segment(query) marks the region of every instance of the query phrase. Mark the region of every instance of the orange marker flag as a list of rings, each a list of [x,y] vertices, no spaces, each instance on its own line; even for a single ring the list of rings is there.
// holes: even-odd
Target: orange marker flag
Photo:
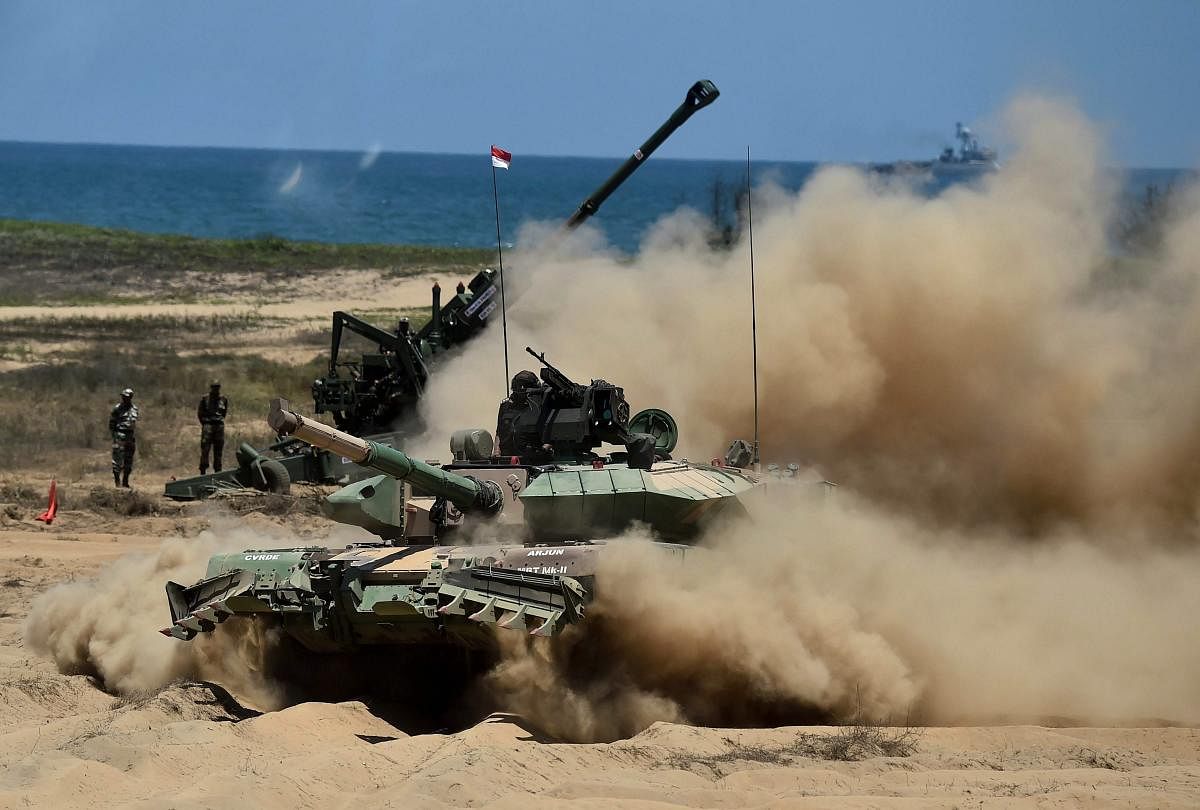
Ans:
[[[52,523],[56,515],[58,506],[57,495],[56,480],[52,479],[49,490],[49,501],[47,509],[35,518],[35,520],[44,522],[48,525]]]

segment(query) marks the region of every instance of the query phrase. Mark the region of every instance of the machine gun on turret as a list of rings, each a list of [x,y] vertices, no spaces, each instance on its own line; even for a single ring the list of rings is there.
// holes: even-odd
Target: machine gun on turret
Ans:
[[[543,365],[539,375],[543,386],[525,389],[529,405],[516,416],[513,429],[518,445],[518,456],[521,449],[549,449],[552,459],[578,461],[590,458],[592,450],[602,443],[627,445],[630,441],[629,425],[630,409],[622,388],[602,379],[593,379],[586,385],[575,382],[530,347],[525,350]]]
[[[575,383],[561,371],[548,362],[545,358],[545,353],[537,353],[532,348],[527,346],[525,351],[539,361],[543,366],[539,375],[543,382],[559,394],[576,398],[585,387]]]

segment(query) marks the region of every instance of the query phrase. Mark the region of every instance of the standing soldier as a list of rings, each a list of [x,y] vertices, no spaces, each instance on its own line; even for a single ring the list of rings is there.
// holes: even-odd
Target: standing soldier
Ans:
[[[201,426],[200,463],[199,469],[202,476],[207,472],[210,446],[212,450],[214,472],[221,472],[224,440],[224,424],[228,409],[228,399],[220,394],[220,381],[215,379],[211,381],[208,395],[200,399],[197,411],[198,420]]]
[[[127,388],[121,392],[121,400],[110,412],[109,427],[112,438],[112,469],[115,486],[129,488],[129,478],[133,464],[133,458],[136,450],[135,437],[136,422],[139,415],[137,406],[132,403],[133,389]]]

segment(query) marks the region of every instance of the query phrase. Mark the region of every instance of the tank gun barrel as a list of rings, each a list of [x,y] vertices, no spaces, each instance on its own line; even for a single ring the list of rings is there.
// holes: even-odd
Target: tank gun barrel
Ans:
[[[398,479],[406,481],[436,496],[444,497],[464,513],[497,514],[503,507],[503,494],[495,483],[457,474],[412,458],[400,450],[343,432],[315,420],[305,418],[290,410],[287,399],[277,398],[271,401],[267,422],[279,435],[289,435],[357,463]]]
[[[695,83],[688,91],[685,99],[671,115],[617,170],[606,182],[581,204],[577,210],[567,221],[566,228],[573,229],[595,213],[605,201],[667,138],[696,112],[712,103],[719,95],[719,91],[711,81],[703,80]]]

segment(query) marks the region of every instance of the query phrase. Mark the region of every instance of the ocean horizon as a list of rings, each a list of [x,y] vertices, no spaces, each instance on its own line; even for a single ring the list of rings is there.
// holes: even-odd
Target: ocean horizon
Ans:
[[[0,218],[64,222],[148,232],[222,238],[252,238],[266,235],[320,242],[418,244],[484,248],[496,245],[491,164],[487,153],[474,154],[191,146],[158,146],[0,141]],[[732,202],[745,184],[745,160],[683,159],[654,155],[611,196],[592,221],[613,248],[632,253],[655,221],[685,206],[708,216],[719,207],[732,219]],[[624,157],[565,157],[516,154],[510,171],[497,171],[503,241],[511,245],[526,222],[562,222],[623,163]],[[752,184],[770,182],[789,191],[799,190],[822,162],[754,160]],[[1169,185],[1191,170],[1174,168],[1116,168],[1127,194],[1138,194],[1148,185]],[[947,183],[930,183],[922,190],[936,195]]]

